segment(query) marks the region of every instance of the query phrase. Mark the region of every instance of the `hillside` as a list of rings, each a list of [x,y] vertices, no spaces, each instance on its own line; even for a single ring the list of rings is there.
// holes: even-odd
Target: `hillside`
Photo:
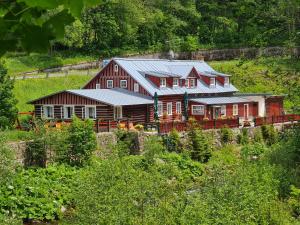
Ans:
[[[208,62],[216,70],[233,75],[232,76],[232,81],[241,92],[265,93],[286,94],[285,106],[289,109],[295,106],[300,106],[300,79],[299,74],[300,68],[300,64],[299,60],[288,58],[260,58],[253,60],[242,60],[220,61]],[[20,111],[25,111],[32,110],[32,106],[26,104],[27,101],[61,90],[79,88],[83,86],[91,77],[87,76],[68,76],[70,77],[57,78],[39,79],[17,80],[16,82],[14,91],[18,100],[19,100],[18,107]]]

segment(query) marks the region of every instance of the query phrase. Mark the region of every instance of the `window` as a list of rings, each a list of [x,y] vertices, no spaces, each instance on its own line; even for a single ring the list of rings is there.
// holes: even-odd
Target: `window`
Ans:
[[[229,77],[225,77],[224,80],[224,86],[229,86],[230,82]]]
[[[221,115],[227,116],[226,115],[226,105],[222,105],[221,108]]]
[[[96,119],[96,106],[86,106],[85,111],[85,118],[94,119]]]
[[[192,114],[195,115],[204,115],[204,105],[192,105]]]
[[[118,106],[114,107],[114,118],[115,120],[122,119],[123,115],[122,114],[122,106]]]
[[[139,84],[138,83],[134,83],[134,92],[139,92]]]
[[[52,106],[43,106],[43,114],[46,119],[49,119],[54,118],[54,107]]]
[[[234,104],[233,107],[233,116],[237,116],[238,114],[238,104]]]
[[[122,88],[126,89],[127,87],[127,80],[120,80],[120,88]]]
[[[173,87],[175,87],[179,86],[179,79],[177,78],[173,78]]]
[[[210,86],[213,87],[215,86],[215,78],[210,78]]]
[[[113,80],[107,80],[107,88],[113,88]]]
[[[158,116],[162,116],[163,114],[163,104],[162,103],[158,103],[158,109],[157,110]]]
[[[167,113],[168,115],[172,115],[172,102],[168,103],[167,104]]]
[[[119,67],[116,63],[114,66],[114,71],[117,72],[119,71]]]
[[[74,113],[74,107],[72,106],[64,106],[63,110],[64,114],[64,118],[67,119],[71,119]]]
[[[181,114],[182,112],[181,102],[176,102],[176,112],[177,114]]]
[[[98,82],[96,85],[96,89],[100,89],[100,84]]]
[[[189,85],[189,80],[187,78],[185,81],[185,86],[188,87]]]
[[[160,87],[166,87],[166,78],[160,78]]]
[[[190,84],[190,88],[195,88],[195,82],[196,84],[195,79],[190,79],[189,86]]]

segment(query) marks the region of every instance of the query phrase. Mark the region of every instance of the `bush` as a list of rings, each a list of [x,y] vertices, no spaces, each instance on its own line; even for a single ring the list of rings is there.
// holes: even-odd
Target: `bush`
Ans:
[[[93,129],[94,122],[90,120],[87,120],[83,121],[77,118],[78,117],[73,117],[72,122],[68,129],[69,134],[67,139],[68,147],[65,160],[68,164],[76,166],[82,166],[87,162],[88,162],[93,152],[94,151],[95,151],[97,146],[96,137],[95,133]]]
[[[135,131],[128,131],[120,129],[118,129],[115,133],[117,137],[117,146],[115,146],[117,150],[119,156],[125,156],[131,154],[137,154],[137,153],[139,149],[138,137],[138,133]]]
[[[270,146],[274,144],[278,141],[278,134],[273,125],[263,125],[262,127],[261,125],[261,130],[263,138],[266,144]]]
[[[163,139],[164,143],[164,144],[166,148],[169,152],[175,152],[179,153],[183,151],[182,146],[180,140],[180,136],[177,130],[176,129],[172,129],[170,133],[166,136],[165,135]]]
[[[0,139],[0,185],[6,183],[12,176],[14,172],[15,168],[15,156],[13,153],[13,151],[6,146],[4,141],[1,136]]]
[[[247,145],[249,143],[249,139],[248,130],[245,128],[243,128],[241,133],[237,135],[237,142],[238,144]]]
[[[261,129],[255,129],[254,134],[254,142],[259,143],[263,143],[263,137]]]
[[[188,137],[189,145],[189,149],[191,153],[191,158],[200,162],[207,162],[209,159],[211,155],[212,149],[212,144],[210,140],[207,135],[206,136],[200,128],[194,126],[190,126],[188,130]]]
[[[299,218],[300,214],[300,189],[295,187],[293,184],[291,187],[290,199],[289,197],[288,203],[292,208],[294,215],[297,218]]]
[[[241,152],[242,156],[246,159],[247,158],[253,159],[257,159],[259,157],[267,150],[264,144],[259,143],[255,143],[253,144],[249,144],[242,147]]]
[[[154,162],[155,156],[162,153],[166,150],[163,144],[163,142],[161,138],[156,136],[151,136],[145,140],[144,147],[144,156],[147,164],[153,164]]]
[[[227,127],[222,127],[220,131],[221,141],[223,144],[231,143],[233,140],[233,133],[231,129]]]

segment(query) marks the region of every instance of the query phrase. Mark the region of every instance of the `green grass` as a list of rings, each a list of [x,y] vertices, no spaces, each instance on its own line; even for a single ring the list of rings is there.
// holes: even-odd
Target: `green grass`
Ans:
[[[4,62],[7,68],[10,75],[15,75],[19,73],[26,72],[34,71],[35,70],[48,68],[61,66],[69,64],[74,64],[84,62],[88,62],[92,61],[97,60],[97,56],[91,56],[79,54],[70,53],[66,52],[56,53],[52,55],[43,54],[39,54],[33,53],[29,55],[13,56],[8,56],[4,57]]]
[[[15,84],[14,93],[18,101],[17,108],[18,106],[19,111],[33,111],[33,106],[26,103],[29,101],[56,92],[68,89],[76,89],[80,88],[91,79],[91,76],[80,76],[76,75],[76,76],[61,77],[57,78],[32,79],[20,80],[16,80]]]
[[[0,131],[0,135],[4,140],[8,142],[15,141],[23,141],[32,139],[32,135],[33,135],[31,131],[12,130],[11,130],[8,130],[4,131]]]
[[[227,61],[220,61],[208,62],[215,70],[232,75],[232,82],[241,92],[254,93],[263,93],[284,94],[286,95],[285,102],[285,106],[288,110],[293,107],[300,107],[300,60],[287,57],[271,57],[269,58],[259,58],[252,60],[243,60],[243,59]]]

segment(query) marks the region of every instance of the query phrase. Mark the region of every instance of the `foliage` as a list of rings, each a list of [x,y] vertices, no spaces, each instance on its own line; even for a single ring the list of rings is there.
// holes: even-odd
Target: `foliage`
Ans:
[[[209,159],[211,155],[212,150],[212,146],[211,141],[207,135],[203,133],[203,131],[194,123],[195,122],[190,120],[189,122],[190,124],[188,130],[188,134],[189,148],[188,148],[191,154],[191,158],[200,162],[207,162]]]
[[[154,136],[150,136],[145,140],[144,147],[144,151],[145,151],[144,155],[146,163],[150,165],[154,163],[155,157],[157,155],[165,151],[166,150],[163,144],[162,138]]]
[[[249,137],[248,130],[247,128],[243,128],[241,131],[241,133],[237,135],[237,143],[240,144],[245,145],[249,143]]]
[[[88,162],[94,150],[96,150],[97,145],[96,140],[96,136],[93,129],[94,122],[90,120],[81,121],[79,118],[73,117],[72,122],[68,129],[68,135],[67,140],[68,146],[65,157],[65,160],[68,164],[76,166],[82,166]]]
[[[180,135],[176,129],[172,129],[170,133],[167,135],[163,137],[164,144],[166,148],[169,152],[175,152],[179,153],[183,151],[183,147],[180,140]]]
[[[1,15],[0,19],[1,29],[1,47],[0,52],[2,54],[8,51],[13,51],[21,48],[28,51],[46,52],[50,46],[50,41],[63,38],[64,34],[65,25],[72,23],[76,17],[79,17],[83,8],[86,7],[93,6],[101,1],[95,0],[68,1],[60,0],[55,1],[47,0],[43,1],[23,0],[13,1],[9,1],[1,3]]]
[[[7,130],[0,132],[0,136],[4,138],[6,142],[11,141],[18,141],[22,140],[23,141],[32,139],[33,133],[32,131],[28,131],[14,130]]]
[[[266,150],[267,150],[265,145],[257,142],[254,142],[256,143],[246,145],[242,147],[241,152],[242,156],[246,159],[250,158],[251,159],[256,159],[262,155],[262,154],[266,152]]]
[[[17,102],[13,93],[14,83],[7,74],[7,71],[1,63],[0,64],[0,130],[2,129],[11,128],[14,124],[16,120],[18,111],[17,110],[16,106]]]
[[[223,144],[231,143],[233,140],[233,133],[231,129],[227,127],[222,127],[220,131],[220,135],[221,141]]]
[[[261,126],[262,135],[264,140],[266,144],[270,146],[276,143],[278,138],[278,134],[273,125],[265,125]]]
[[[291,187],[291,195],[288,201],[288,204],[292,207],[294,214],[294,215],[297,219],[300,215],[300,189],[295,187],[293,184]]]
[[[117,137],[117,142],[118,152],[119,156],[123,156],[137,153],[137,149],[139,148],[138,143],[138,132],[132,131],[128,131],[120,129],[119,129],[115,132]]]
[[[62,214],[61,209],[63,207],[67,208],[73,203],[72,190],[75,186],[76,171],[69,167],[55,165],[57,166],[51,166],[45,169],[34,169],[22,170],[16,173],[14,177],[4,184],[0,186],[0,211],[6,215],[22,219],[45,220],[55,220],[61,218]]]
[[[5,184],[10,179],[14,172],[16,165],[15,160],[15,156],[11,149],[5,144],[5,139],[4,141],[3,137],[0,137],[0,185]]]
[[[261,143],[263,143],[264,139],[263,141],[263,137],[261,129],[255,129],[254,132],[254,137],[253,138],[254,142]]]

